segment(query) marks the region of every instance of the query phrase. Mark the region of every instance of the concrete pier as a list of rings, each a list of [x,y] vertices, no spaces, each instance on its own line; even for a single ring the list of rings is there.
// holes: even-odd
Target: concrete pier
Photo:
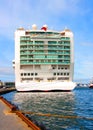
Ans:
[[[0,95],[14,91],[16,91],[15,87],[10,87],[12,88],[0,88]]]
[[[18,117],[15,113],[11,113],[9,107],[7,107],[5,103],[4,104],[2,100],[0,100],[0,130],[34,130],[32,129],[29,127],[28,127],[26,123],[22,121],[22,119]]]

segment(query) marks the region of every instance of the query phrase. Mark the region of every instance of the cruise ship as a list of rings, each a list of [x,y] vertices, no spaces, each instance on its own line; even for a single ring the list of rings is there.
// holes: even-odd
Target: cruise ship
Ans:
[[[74,64],[74,49],[73,34],[71,30],[67,29],[67,28],[61,31],[57,31],[49,29],[47,25],[43,25],[39,30],[37,27],[37,25],[33,24],[31,29],[18,28],[15,32],[15,58],[13,61],[13,67],[15,71],[15,84],[17,91],[24,92],[29,91],[33,92],[40,91],[38,92],[59,91],[70,91],[74,89],[76,85],[77,84],[73,82]]]

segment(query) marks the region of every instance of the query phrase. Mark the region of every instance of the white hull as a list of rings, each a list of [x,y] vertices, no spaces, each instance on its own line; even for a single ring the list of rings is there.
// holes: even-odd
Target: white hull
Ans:
[[[16,87],[17,91],[22,91],[20,92],[24,91],[22,92],[27,91],[70,91],[74,89],[76,85],[76,83],[72,82],[38,82],[34,81],[36,82],[33,81],[28,83],[23,82],[25,83],[16,83]]]

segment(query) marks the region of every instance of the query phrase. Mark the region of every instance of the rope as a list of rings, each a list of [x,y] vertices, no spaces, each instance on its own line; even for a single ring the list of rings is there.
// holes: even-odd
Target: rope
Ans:
[[[93,118],[80,116],[76,116],[70,115],[68,116],[55,114],[47,113],[48,114],[40,113],[32,112],[20,111],[25,114],[30,114],[40,116],[52,117],[59,118],[72,119],[82,119],[93,120]]]

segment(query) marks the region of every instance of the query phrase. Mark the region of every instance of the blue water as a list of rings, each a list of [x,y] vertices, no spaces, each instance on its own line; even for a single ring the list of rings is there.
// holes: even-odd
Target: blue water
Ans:
[[[93,89],[85,88],[78,88],[71,92],[57,92],[35,93],[23,93],[13,92],[6,94],[4,94],[4,96],[7,100],[11,101],[18,106],[20,110],[28,112],[28,111],[31,112],[35,113],[31,115],[32,118],[36,120],[40,123],[42,122],[46,127],[47,129],[52,130],[93,130]],[[49,114],[51,114],[51,117],[43,116],[39,116],[38,113]],[[74,116],[77,116],[77,118],[74,118]],[[54,116],[56,115],[57,117]],[[37,116],[36,114],[37,112]],[[69,119],[68,117],[69,115]],[[64,117],[61,117],[62,116]]]

